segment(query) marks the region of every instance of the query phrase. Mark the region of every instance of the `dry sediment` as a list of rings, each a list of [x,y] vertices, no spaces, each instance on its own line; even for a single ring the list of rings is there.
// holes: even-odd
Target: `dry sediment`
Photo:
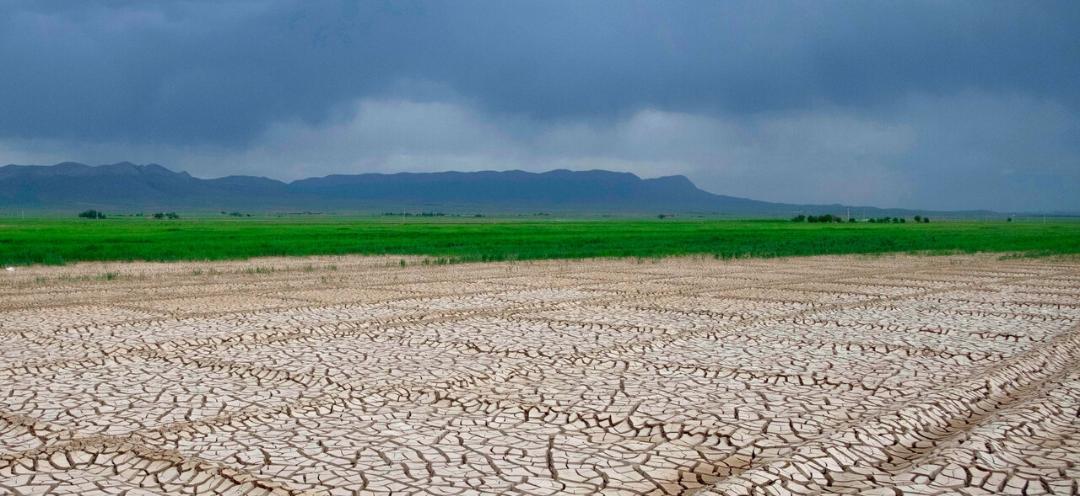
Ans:
[[[432,266],[398,258],[334,257],[207,263],[82,264],[61,268],[36,267],[0,275],[0,494],[823,494],[1077,494],[1080,471],[1080,262],[1065,260],[1003,260],[993,257],[925,257],[891,256],[722,261],[702,259],[560,261]]]

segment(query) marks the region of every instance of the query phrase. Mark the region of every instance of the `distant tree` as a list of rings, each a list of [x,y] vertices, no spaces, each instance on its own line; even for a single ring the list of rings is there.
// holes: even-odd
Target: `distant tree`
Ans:
[[[905,218],[901,218],[899,219],[900,223],[906,223],[906,219]]]
[[[158,212],[153,214],[153,218],[155,219],[159,219],[159,220],[164,218],[165,214],[160,212]]]
[[[79,213],[78,217],[82,218],[93,219],[105,219],[106,215],[102,212],[96,210],[90,209],[92,210],[87,210]]]
[[[841,223],[845,220],[841,217],[830,214],[822,214],[824,215],[815,216],[811,215],[806,217],[806,222],[817,223]],[[798,217],[792,220],[798,221]]]
[[[915,215],[913,218],[916,223],[917,223],[921,222],[922,218],[920,215]]]
[[[848,221],[850,223],[855,223],[857,222],[855,218],[849,218]]]
[[[180,218],[179,215],[174,212],[169,212],[165,214],[166,218],[175,220]]]
[[[1010,217],[1008,217],[1007,220],[1007,222],[1012,222],[1013,219]]]
[[[923,217],[922,222],[925,223],[929,223],[930,221],[931,220],[927,217]]]
[[[800,214],[791,219],[794,222],[805,222],[807,219],[806,215]]]

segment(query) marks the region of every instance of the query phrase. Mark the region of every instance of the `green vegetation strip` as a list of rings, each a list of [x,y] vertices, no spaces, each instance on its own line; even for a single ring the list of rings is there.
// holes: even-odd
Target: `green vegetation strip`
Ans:
[[[698,254],[728,258],[900,252],[943,253],[1008,252],[1038,256],[1080,253],[1080,222],[936,222],[928,224],[811,224],[786,221],[644,220],[565,220],[521,221],[492,219],[479,221],[419,220],[411,221],[355,218],[287,219],[195,219],[161,220],[111,217],[107,219],[0,219],[0,265],[61,264],[78,261],[127,260],[163,261],[241,259],[250,257],[355,254],[388,254],[436,256],[440,262],[602,257],[651,257]]]

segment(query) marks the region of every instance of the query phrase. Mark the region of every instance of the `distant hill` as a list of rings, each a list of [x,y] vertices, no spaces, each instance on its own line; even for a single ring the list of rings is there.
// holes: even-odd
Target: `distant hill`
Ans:
[[[558,212],[635,214],[690,213],[753,216],[779,216],[830,213],[844,215],[850,208],[853,214],[870,216],[914,214],[921,211],[835,205],[801,205],[774,203],[714,194],[699,189],[684,175],[644,179],[629,173],[599,170],[583,171],[555,170],[542,173],[503,171],[338,175],[298,180],[288,183],[262,177],[232,176],[213,179],[195,178],[185,172],[175,172],[157,164],[137,165],[128,162],[96,166],[67,162],[50,166],[8,165],[0,168],[0,206],[57,210],[89,208],[121,210],[242,210],[247,211],[290,210],[354,212],[421,211],[506,213],[523,212]],[[972,215],[990,212],[965,212]]]

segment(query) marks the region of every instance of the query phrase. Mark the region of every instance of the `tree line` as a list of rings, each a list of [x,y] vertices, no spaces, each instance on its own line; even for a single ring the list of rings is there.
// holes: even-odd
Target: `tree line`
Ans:
[[[844,218],[830,214],[826,214],[818,216],[811,215],[809,216],[801,214],[790,219],[794,222],[823,223],[853,223],[858,222],[853,218],[848,218],[845,222]],[[892,217],[887,216],[883,217],[866,219],[867,223],[907,223],[906,219],[902,217]],[[912,218],[915,223],[929,223],[930,219],[926,216],[916,215]]]

